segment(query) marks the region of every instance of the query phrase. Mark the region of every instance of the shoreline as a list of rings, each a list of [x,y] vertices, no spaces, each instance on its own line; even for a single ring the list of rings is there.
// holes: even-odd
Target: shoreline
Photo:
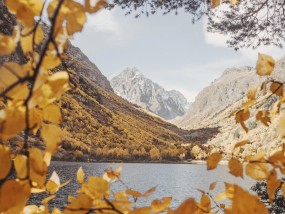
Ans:
[[[176,161],[144,161],[134,160],[130,161],[116,160],[105,160],[99,161],[95,160],[85,161],[64,160],[61,160],[57,159],[55,160],[51,160],[54,162],[61,162],[59,161],[66,162],[74,162],[91,163],[126,163],[130,163],[147,164],[206,164],[206,160],[194,160]],[[226,165],[228,164],[228,160],[221,160],[219,163],[219,165]]]

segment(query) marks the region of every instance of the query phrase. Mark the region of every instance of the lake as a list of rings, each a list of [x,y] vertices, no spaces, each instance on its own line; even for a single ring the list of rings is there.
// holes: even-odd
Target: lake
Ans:
[[[201,195],[196,189],[208,190],[209,186],[212,182],[218,181],[216,188],[213,192],[213,195],[224,190],[224,186],[223,182],[235,183],[248,190],[255,182],[248,177],[245,179],[237,178],[228,173],[227,165],[219,165],[216,170],[206,171],[206,164],[165,164],[143,163],[123,163],[122,179],[128,187],[138,191],[143,192],[154,186],[158,186],[156,190],[148,199],[139,199],[137,203],[140,206],[145,206],[149,205],[153,199],[160,199],[167,196],[173,198],[171,205],[172,209],[176,207],[189,197],[193,197],[199,199]],[[57,192],[57,198],[50,202],[51,206],[61,207],[64,202],[66,202],[67,195],[74,195],[79,186],[76,181],[76,173],[79,167],[82,166],[86,176],[102,176],[105,169],[109,167],[109,163],[93,163],[71,162],[52,162],[49,173],[50,175],[54,169],[58,174],[62,183],[68,180],[72,180],[72,182]],[[122,184],[114,183],[112,189],[114,191],[123,190],[124,188]],[[38,196],[32,198],[32,203],[39,203],[44,196]]]

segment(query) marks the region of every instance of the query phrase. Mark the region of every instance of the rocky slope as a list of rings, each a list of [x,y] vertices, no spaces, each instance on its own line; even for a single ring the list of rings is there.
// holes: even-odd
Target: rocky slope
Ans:
[[[255,74],[255,69],[248,67],[244,67],[242,68],[230,68],[225,70],[221,77],[212,82],[211,85],[205,88],[198,94],[187,113],[181,118],[176,122],[178,126],[185,128],[189,128],[202,127],[206,126],[213,122],[217,114],[245,96],[247,91],[249,88],[259,84],[263,80],[259,76]]]
[[[178,91],[174,90],[168,91],[156,83],[147,78],[136,68],[127,68],[118,75],[111,79],[111,85],[116,93],[117,94],[127,100],[142,107],[151,112],[167,120],[173,119],[179,116],[183,116],[188,108],[189,104],[184,96]]]
[[[241,148],[234,151],[236,155],[240,155],[243,156],[253,154],[260,151],[270,154],[280,148],[282,140],[277,134],[276,127],[278,123],[279,117],[275,118],[268,128],[256,120],[255,116],[258,110],[265,109],[272,110],[274,102],[278,99],[275,95],[266,100],[266,98],[270,93],[264,95],[261,93],[258,94],[257,105],[250,109],[250,117],[245,123],[249,130],[248,134],[243,130],[239,124],[236,124],[234,116],[229,116],[234,112],[242,108],[242,103],[246,101],[246,92],[251,87],[259,84],[267,78],[262,78],[255,74],[255,69],[251,68],[245,68],[241,69],[227,69],[220,78],[216,80],[209,86],[200,92],[188,113],[178,122],[181,126],[189,128],[220,127],[220,133],[206,143],[209,145],[214,145],[230,156],[232,153],[234,144],[245,139],[249,139],[250,143]],[[285,58],[278,60],[272,75],[272,79],[277,81],[284,82],[285,80]]]

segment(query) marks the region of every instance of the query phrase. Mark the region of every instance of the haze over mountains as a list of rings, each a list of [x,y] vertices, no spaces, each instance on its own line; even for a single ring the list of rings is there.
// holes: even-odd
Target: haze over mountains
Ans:
[[[149,79],[144,76],[138,69],[134,67],[135,68],[127,68],[118,75],[114,77],[110,80],[111,85],[114,89],[115,93],[127,100],[142,107],[147,110],[167,120],[170,120],[184,115],[189,107],[189,103],[182,93],[176,90],[167,91],[161,86]]]

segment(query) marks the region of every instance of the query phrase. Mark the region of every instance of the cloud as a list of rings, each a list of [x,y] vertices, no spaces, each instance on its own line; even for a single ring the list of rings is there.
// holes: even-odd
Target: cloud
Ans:
[[[116,12],[114,11],[103,10],[93,15],[88,15],[88,21],[86,25],[86,28],[91,28],[98,32],[115,33],[116,35],[120,35],[122,32],[121,27],[119,23],[116,19],[114,13]]]

